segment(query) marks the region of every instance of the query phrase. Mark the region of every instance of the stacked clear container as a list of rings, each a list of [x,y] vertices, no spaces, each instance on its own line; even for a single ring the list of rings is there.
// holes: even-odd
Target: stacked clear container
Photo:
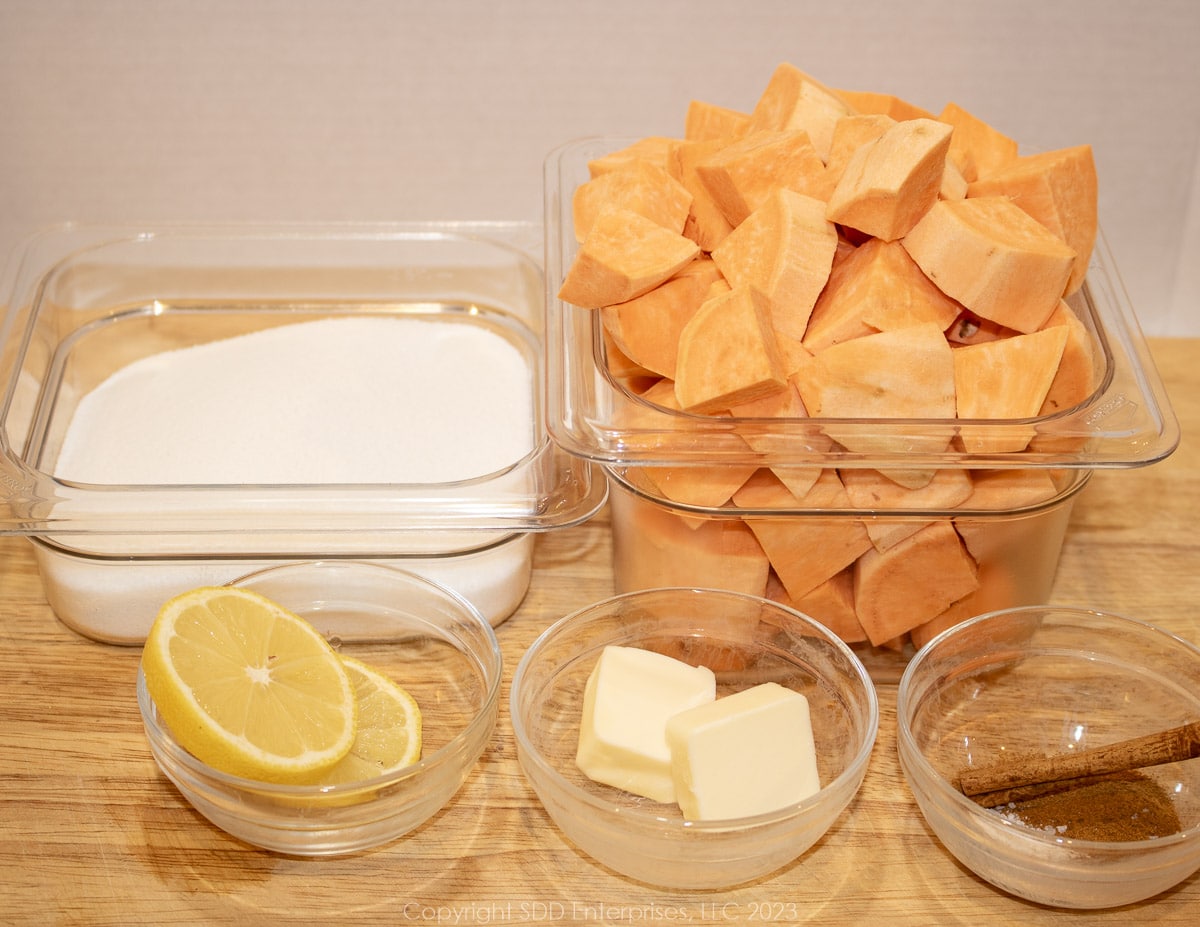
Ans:
[[[0,295],[5,301],[0,325],[0,532],[30,537],[51,606],[63,621],[87,636],[117,643],[139,643],[165,598],[194,586],[224,583],[263,567],[299,560],[348,559],[381,562],[411,570],[466,597],[495,625],[519,606],[530,581],[535,535],[585,520],[602,504],[607,490],[602,474],[556,447],[548,436],[539,386],[543,379],[541,229],[525,223],[424,223],[403,225],[62,227],[35,236],[8,268]],[[347,317],[420,319],[431,324],[482,328],[506,341],[529,369],[530,452],[487,473],[444,480],[351,482],[182,484],[151,479],[134,485],[66,480],[55,470],[60,448],[81,399],[123,367],[153,355],[290,324]],[[404,429],[406,405],[420,396],[381,396],[373,428]],[[179,396],[181,414],[195,397]]]
[[[547,158],[545,179],[548,379],[548,425],[555,441],[572,454],[604,466],[609,482],[617,592],[665,586],[721,587],[787,602],[827,623],[856,648],[878,676],[894,674],[921,643],[949,624],[988,610],[1048,601],[1073,504],[1095,469],[1142,466],[1169,456],[1179,441],[1178,427],[1101,235],[1083,289],[1068,301],[1094,343],[1096,390],[1080,405],[1041,418],[970,422],[976,433],[999,439],[1032,431],[1035,436],[1021,452],[971,453],[956,439],[964,420],[941,420],[717,417],[684,413],[653,402],[637,375],[623,375],[597,311],[564,304],[555,296],[577,249],[571,210],[573,193],[588,177],[588,161],[628,145],[629,139],[593,138],[565,144]],[[859,558],[930,526],[953,529],[962,540],[978,582],[970,592],[938,588],[945,578],[932,571],[921,578],[922,593],[898,605],[913,610],[913,630],[890,640],[870,639],[855,615],[855,569]],[[705,481],[739,486],[767,469],[778,475],[837,475],[849,486],[866,470],[935,472],[941,480],[971,478],[977,490],[955,505],[923,504],[918,495],[848,501],[843,493],[808,494],[806,504],[743,493],[738,503],[705,504]],[[836,438],[849,433],[887,439],[868,443],[893,449],[851,454]],[[1026,504],[1015,493],[978,491],[1002,483],[1044,485]],[[938,454],[900,447],[945,446]],[[924,569],[915,550],[907,568]]]

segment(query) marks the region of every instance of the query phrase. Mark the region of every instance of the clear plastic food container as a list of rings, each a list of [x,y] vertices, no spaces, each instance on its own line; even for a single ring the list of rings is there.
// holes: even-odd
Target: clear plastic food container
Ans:
[[[259,568],[287,561],[337,558],[379,561],[407,568],[463,594],[495,624],[511,614],[527,591],[536,534],[582,522],[602,506],[607,490],[602,473],[550,442],[545,420],[541,229],[524,223],[427,223],[406,225],[62,227],[33,238],[6,272],[0,346],[0,486],[0,532],[31,537],[50,603],[61,620],[86,635],[111,642],[139,643],[164,598],[195,585],[222,583]]]
[[[983,420],[706,415],[684,412],[655,389],[671,382],[650,377],[613,350],[601,312],[564,303],[556,295],[578,248],[572,216],[573,191],[589,177],[588,161],[630,145],[631,139],[594,138],[568,143],[549,155],[545,171],[548,382],[548,426],[555,441],[574,455],[606,467],[611,482],[616,591],[671,585],[717,586],[781,599],[839,629],[843,638],[895,670],[892,655],[910,653],[940,627],[987,610],[1044,602],[1050,593],[1072,505],[1095,469],[1148,465],[1169,455],[1179,442],[1179,427],[1101,236],[1083,288],[1067,301],[1092,347],[1094,391],[1077,405],[1033,418]],[[913,489],[906,493],[880,472]],[[975,445],[960,440],[969,429]]]

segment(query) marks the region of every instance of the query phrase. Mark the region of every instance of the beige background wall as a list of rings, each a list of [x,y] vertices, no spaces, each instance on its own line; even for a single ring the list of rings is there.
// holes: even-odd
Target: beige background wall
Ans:
[[[1152,333],[1200,334],[1200,7],[1198,0],[865,0],[817,3],[810,0],[590,0],[584,3],[525,0],[0,0],[0,254],[7,256],[26,233],[61,220],[353,220],[541,218],[541,161],[549,148],[580,135],[678,134],[691,97],[749,109],[776,64],[787,59],[832,86],[891,91],[935,111],[951,98],[1034,150],[1091,142],[1101,175],[1101,221],[1144,329]]]

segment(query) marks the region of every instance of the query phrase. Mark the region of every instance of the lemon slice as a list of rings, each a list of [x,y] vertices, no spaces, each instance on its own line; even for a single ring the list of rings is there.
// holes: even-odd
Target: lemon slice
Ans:
[[[339,762],[355,741],[357,708],[354,690],[340,657],[310,624],[258,593],[233,587],[203,587],[181,594],[163,605],[146,639],[142,660],[146,686],[168,728],[184,748],[214,768],[231,774],[271,782],[302,782]]]
[[[316,780],[321,785],[359,782],[377,777],[414,764],[420,759],[422,746],[422,718],[417,702],[408,692],[389,678],[358,659],[343,655],[342,659],[355,692],[358,709],[357,735],[349,753],[329,769],[321,773]]]

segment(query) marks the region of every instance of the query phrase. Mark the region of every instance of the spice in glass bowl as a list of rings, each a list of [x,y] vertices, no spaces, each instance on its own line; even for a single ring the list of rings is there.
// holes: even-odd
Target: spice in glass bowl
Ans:
[[[1181,831],[1181,824],[1170,797],[1160,784],[1145,774],[1134,770],[1097,777],[1095,781],[1061,791],[1011,802],[995,809],[1008,818],[1032,828],[1047,831],[1063,838],[1111,842],[1135,841],[1167,836]]]

